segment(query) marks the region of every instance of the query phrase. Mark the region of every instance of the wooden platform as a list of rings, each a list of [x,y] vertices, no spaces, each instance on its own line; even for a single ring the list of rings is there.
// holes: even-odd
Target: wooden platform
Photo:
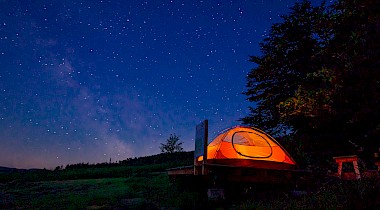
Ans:
[[[207,176],[211,179],[217,180],[219,182],[229,182],[250,183],[273,184],[290,184],[295,181],[296,178],[306,171],[300,170],[291,170],[283,169],[283,170],[263,168],[247,167],[231,166],[212,164],[204,164],[207,172]],[[172,168],[167,170],[169,177],[174,178],[179,176],[190,175],[194,175],[194,166],[184,166],[186,167]]]
[[[167,169],[167,171],[169,176],[184,175],[193,175],[194,173],[194,166],[184,166],[182,167],[173,168]]]

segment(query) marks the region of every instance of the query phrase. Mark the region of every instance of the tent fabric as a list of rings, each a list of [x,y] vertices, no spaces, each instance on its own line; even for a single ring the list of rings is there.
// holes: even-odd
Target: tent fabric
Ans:
[[[295,162],[291,157],[274,138],[262,131],[256,128],[241,126],[237,126],[226,130],[217,136],[207,147],[207,163],[226,164],[231,164],[235,166],[245,166],[271,168],[288,168],[297,164]],[[201,156],[198,160],[203,159]]]

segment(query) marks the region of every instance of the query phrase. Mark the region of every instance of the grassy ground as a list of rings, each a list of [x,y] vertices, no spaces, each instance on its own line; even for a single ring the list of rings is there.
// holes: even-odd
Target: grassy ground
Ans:
[[[168,176],[164,173],[147,173],[135,176],[120,178],[105,178],[50,181],[35,181],[15,180],[0,184],[0,209],[201,209],[207,207],[213,209],[221,208],[226,209],[371,209],[380,207],[376,202],[378,180],[367,180],[351,182],[346,182],[335,180],[324,185],[304,196],[292,196],[289,192],[273,191],[266,192],[261,194],[254,190],[240,199],[221,203],[214,203],[207,201],[204,191],[194,185],[194,182],[170,182]]]
[[[227,199],[223,201],[207,201],[206,189],[199,178],[192,176],[174,181],[170,181],[164,169],[180,166],[182,161],[175,164],[166,162],[149,164],[145,162],[131,166],[125,165],[83,168],[75,168],[53,171],[48,170],[26,171],[0,172],[0,209],[203,209],[207,208],[212,209],[375,209],[380,209],[380,179],[375,179],[346,182],[335,179],[328,180],[324,177],[315,178],[309,181],[307,194],[302,196],[294,196],[289,192],[282,191],[273,186],[267,187],[268,191],[261,191],[254,188],[249,190],[245,189],[236,193],[226,192]]]
[[[128,160],[118,164],[86,165],[72,166],[62,170],[34,170],[28,171],[22,170],[18,170],[7,172],[0,172],[0,209],[157,209],[168,208],[193,209],[202,205],[200,201],[200,194],[197,190],[189,189],[185,191],[174,182],[170,182],[165,170],[169,168],[181,166],[192,163],[192,154],[188,152],[174,154],[162,154],[154,156]]]
[[[5,190],[9,198],[8,207],[21,208],[40,208],[44,209],[53,208],[84,209],[90,206],[101,206],[108,205],[116,201],[120,197],[128,195],[129,191],[128,187],[124,183],[127,179],[119,178],[109,179],[101,179],[79,180],[51,181],[35,182],[17,183],[11,183],[5,186]]]
[[[187,208],[194,208],[200,205],[199,198],[199,193],[195,191],[183,191],[177,188],[175,184],[170,182],[166,174],[152,174],[144,176],[123,178],[85,179],[73,180],[28,182],[30,181],[13,181],[1,184],[0,197],[0,209],[46,209],[155,209],[168,207]]]

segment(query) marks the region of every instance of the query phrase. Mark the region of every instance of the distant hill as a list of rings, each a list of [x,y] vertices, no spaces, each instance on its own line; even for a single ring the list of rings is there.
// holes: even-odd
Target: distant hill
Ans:
[[[0,166],[0,172],[18,172],[33,171],[41,171],[45,169],[23,169],[13,168]]]
[[[0,166],[0,172],[11,172],[19,170],[20,169],[6,167]]]
[[[125,160],[114,162],[108,162],[92,164],[86,163],[80,163],[63,166],[57,166],[55,170],[37,169],[20,169],[5,167],[0,167],[0,184],[14,180],[23,181],[36,181],[59,180],[91,179],[96,178],[115,178],[124,177],[145,176],[149,176],[153,173],[165,173],[166,169],[192,165],[194,160],[193,161],[194,152],[178,152],[176,153],[166,153],[143,157],[129,158]]]

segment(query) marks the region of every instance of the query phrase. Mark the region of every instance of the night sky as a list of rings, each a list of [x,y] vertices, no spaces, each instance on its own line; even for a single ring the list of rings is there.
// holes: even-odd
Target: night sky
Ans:
[[[230,126],[239,124],[239,118],[246,116],[250,105],[242,93],[245,89],[246,75],[255,65],[248,61],[250,55],[259,55],[259,42],[266,36],[271,25],[281,20],[279,15],[288,13],[295,0],[205,1],[105,1],[49,0],[33,1],[0,0],[0,166],[23,168],[52,168],[56,166],[83,162],[95,163],[122,160],[131,157],[151,155],[160,153],[159,146],[174,132],[184,143],[184,151],[194,150],[195,125],[205,119],[209,119],[210,139],[218,132]]]

